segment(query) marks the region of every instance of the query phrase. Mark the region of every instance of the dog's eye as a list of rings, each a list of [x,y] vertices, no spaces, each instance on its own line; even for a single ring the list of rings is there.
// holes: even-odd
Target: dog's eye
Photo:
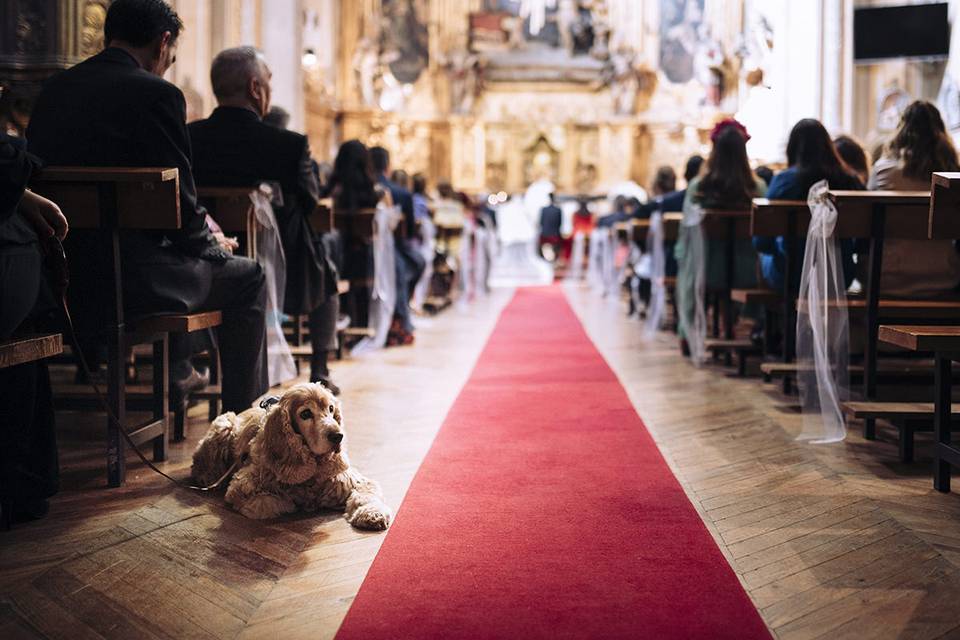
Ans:
[[[308,420],[312,418],[313,414],[311,410],[309,409],[305,409],[300,412],[299,417],[303,420]]]
[[[335,409],[334,405],[330,404],[332,405],[328,405],[328,412],[331,414],[333,414],[335,410]]]

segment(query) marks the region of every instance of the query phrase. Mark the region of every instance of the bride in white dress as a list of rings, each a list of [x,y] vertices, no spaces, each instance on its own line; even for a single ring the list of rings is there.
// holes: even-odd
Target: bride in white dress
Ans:
[[[494,265],[491,276],[491,285],[496,286],[533,286],[550,284],[553,279],[553,270],[550,264],[538,256],[537,247],[539,236],[539,220],[540,210],[548,204],[550,194],[554,192],[555,186],[550,180],[540,179],[531,184],[524,195],[516,194],[497,208],[497,233],[502,249]]]

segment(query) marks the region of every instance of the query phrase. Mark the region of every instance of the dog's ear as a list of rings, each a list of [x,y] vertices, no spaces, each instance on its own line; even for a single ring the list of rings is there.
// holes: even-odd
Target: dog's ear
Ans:
[[[270,407],[266,416],[261,439],[263,464],[273,472],[282,483],[297,484],[304,482],[317,473],[315,458],[302,437],[295,433],[292,426],[295,404],[301,399],[298,393],[288,393],[274,406]]]

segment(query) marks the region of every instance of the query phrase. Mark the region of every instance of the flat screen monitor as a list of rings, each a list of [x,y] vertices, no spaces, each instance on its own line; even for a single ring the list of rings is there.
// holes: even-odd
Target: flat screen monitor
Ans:
[[[943,2],[928,4],[858,8],[854,10],[854,59],[859,63],[894,58],[919,58],[934,59],[946,57],[949,53],[950,27],[948,20],[948,4]]]

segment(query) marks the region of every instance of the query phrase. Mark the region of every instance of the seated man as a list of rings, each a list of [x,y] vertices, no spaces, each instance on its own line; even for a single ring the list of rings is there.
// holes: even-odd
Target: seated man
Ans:
[[[37,102],[27,131],[31,149],[49,165],[169,167],[179,168],[181,230],[161,233],[130,231],[121,233],[120,248],[124,305],[132,316],[161,312],[184,313],[218,309],[223,311],[223,323],[218,332],[223,369],[222,398],[225,411],[242,411],[267,390],[264,307],[265,303],[264,274],[256,262],[228,255],[213,237],[205,221],[205,210],[196,203],[184,97],[177,87],[161,78],[175,59],[177,38],[183,25],[174,10],[162,0],[114,0],[108,11],[104,26],[106,50],[48,80]],[[71,233],[66,249],[72,265],[71,303],[84,326],[97,326],[104,287],[98,255],[104,255],[102,233]],[[171,336],[171,375],[177,382],[190,374],[190,341],[184,336]]]
[[[330,380],[327,360],[328,352],[336,347],[336,324],[339,311],[337,288],[337,269],[328,258],[321,239],[315,238],[307,218],[318,202],[319,187],[306,136],[265,123],[262,119],[269,111],[271,91],[271,73],[261,53],[252,47],[238,47],[223,51],[214,58],[211,69],[212,86],[218,105],[209,118],[191,123],[188,127],[194,155],[194,174],[198,186],[254,186],[262,182],[279,183],[282,193],[282,203],[273,207],[286,262],[286,278],[283,312],[295,316],[308,313],[312,351],[310,380],[322,382],[336,394],[340,391]]]
[[[542,258],[544,245],[550,245],[553,251],[553,261],[560,255],[564,247],[564,240],[561,233],[562,221],[562,212],[560,208],[556,206],[554,193],[549,194],[549,204],[541,209],[539,221],[539,247]]]

